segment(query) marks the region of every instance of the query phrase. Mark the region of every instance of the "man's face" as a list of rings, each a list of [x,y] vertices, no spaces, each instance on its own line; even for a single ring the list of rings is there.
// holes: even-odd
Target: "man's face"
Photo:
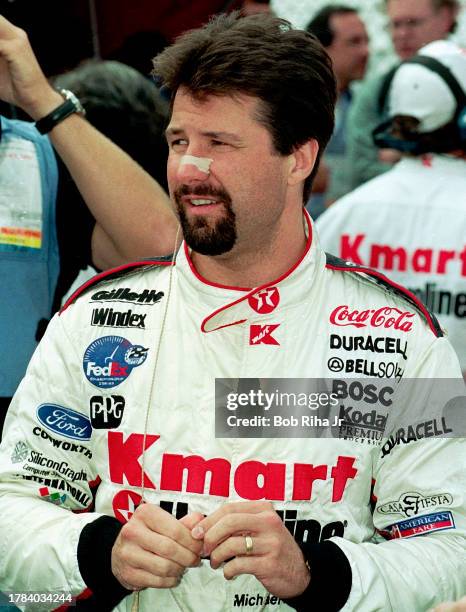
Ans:
[[[168,177],[170,195],[176,206],[186,241],[193,250],[204,255],[221,255],[232,250],[237,253],[254,249],[277,232],[287,205],[287,174],[290,166],[289,157],[279,155],[275,152],[270,133],[256,118],[258,99],[242,94],[235,96],[209,96],[201,101],[193,99],[187,90],[180,88],[175,97],[170,124],[166,131],[169,146]]]
[[[451,8],[445,7],[435,10],[433,6],[432,0],[388,0],[387,9],[390,30],[393,43],[396,52],[402,60],[410,58],[423,46],[433,41],[445,38],[454,22],[455,16]]]
[[[363,78],[367,64],[369,51],[368,46],[368,36],[364,24],[357,14],[353,13],[347,13],[345,14],[335,14],[330,19],[330,27],[334,35],[331,46],[325,48],[332,60],[335,73],[337,78],[339,89],[346,89],[351,81]]]

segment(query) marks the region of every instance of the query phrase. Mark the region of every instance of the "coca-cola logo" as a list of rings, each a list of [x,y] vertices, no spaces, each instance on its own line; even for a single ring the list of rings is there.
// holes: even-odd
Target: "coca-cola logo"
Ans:
[[[330,321],[333,325],[340,326],[353,326],[359,328],[368,326],[375,327],[391,328],[405,332],[411,331],[413,324],[412,320],[416,315],[407,311],[403,311],[395,307],[390,307],[386,306],[378,309],[356,310],[350,310],[349,305],[341,305],[334,309],[330,315]]]

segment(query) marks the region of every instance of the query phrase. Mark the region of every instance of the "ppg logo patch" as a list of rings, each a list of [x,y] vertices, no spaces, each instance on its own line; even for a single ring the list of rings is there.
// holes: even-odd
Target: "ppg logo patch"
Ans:
[[[99,396],[93,396],[90,400],[90,412],[91,422],[94,429],[114,429],[120,426],[125,405],[125,401],[123,397],[118,395],[112,395],[107,397]]]
[[[148,349],[140,345],[133,345],[125,338],[118,336],[106,336],[96,340],[89,345],[84,354],[83,363],[83,368],[86,378],[95,386],[101,388],[109,388],[117,386],[126,380],[130,374],[133,368],[137,367],[144,363],[147,357]]]

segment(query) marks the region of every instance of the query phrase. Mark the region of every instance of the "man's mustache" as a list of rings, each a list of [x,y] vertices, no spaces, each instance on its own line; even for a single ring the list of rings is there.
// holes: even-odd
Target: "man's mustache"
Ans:
[[[180,185],[174,192],[174,196],[178,201],[182,196],[192,195],[210,197],[220,200],[224,202],[228,205],[231,204],[231,198],[225,190],[221,189],[215,188],[208,184],[202,185],[194,185],[196,186]]]

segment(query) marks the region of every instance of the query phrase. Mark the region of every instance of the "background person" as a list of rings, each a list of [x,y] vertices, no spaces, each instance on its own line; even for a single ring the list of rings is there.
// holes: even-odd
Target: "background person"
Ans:
[[[318,227],[324,249],[355,263],[374,267],[388,274],[396,281],[411,289],[439,318],[457,352],[464,374],[466,369],[466,54],[456,44],[446,41],[437,41],[422,48],[418,57],[432,58],[446,68],[446,77],[436,71],[437,66],[405,62],[395,73],[388,92],[389,121],[378,132],[378,146],[391,146],[402,154],[403,158],[392,170],[370,181],[339,201],[319,219]]]
[[[383,101],[381,97],[382,88],[389,72],[369,78],[362,86],[355,97],[348,117],[347,152],[351,171],[349,191],[381,173],[390,169],[399,158],[399,154],[393,150],[379,150],[373,143],[372,132],[384,119]],[[419,49],[430,42],[448,37],[455,29],[459,7],[458,0],[386,0],[386,5],[390,32],[395,52],[403,61],[416,53]]]
[[[325,48],[331,59],[336,78],[338,96],[335,111],[335,128],[324,155],[313,186],[313,194],[307,205],[308,210],[315,220],[328,204],[350,191],[348,160],[346,154],[346,141],[347,119],[352,100],[351,83],[364,77],[369,53],[368,45],[369,41],[365,26],[355,9],[344,5],[337,4],[327,6],[318,11],[306,28],[308,32],[315,35]],[[314,193],[316,184],[326,174],[327,184],[323,193]]]
[[[88,189],[85,203],[64,164],[56,159],[48,138],[27,122],[2,118],[2,129],[0,171],[2,178],[0,217],[2,228],[0,232],[0,273],[3,284],[8,290],[1,302],[2,348],[9,357],[0,376],[0,431],[11,399],[26,369],[27,364],[51,316],[60,306],[62,299],[80,270],[91,264],[101,270],[153,254],[153,232],[165,217],[164,228],[174,222],[164,190],[154,184],[154,200],[160,202],[161,209],[157,210],[126,183],[119,196],[110,205],[105,194],[99,200],[98,189]],[[155,85],[129,67],[115,62],[89,64],[56,79],[57,86],[74,88],[81,95],[88,112],[88,121],[83,129],[91,129],[91,122],[122,148],[162,185],[166,186],[165,170],[167,150],[163,132],[168,110]],[[101,183],[104,191],[111,190],[113,166],[101,163],[102,173],[95,169],[92,148],[77,148],[71,134],[64,136],[65,146],[72,150],[72,156],[87,156],[91,170],[83,175],[88,184]],[[39,73],[52,97],[63,101],[61,95],[51,88],[43,75]],[[112,143],[94,132],[104,147],[113,147]],[[144,243],[144,231],[150,232],[150,242]],[[52,138],[61,125],[57,125],[50,133]],[[161,236],[161,249],[165,239]]]

